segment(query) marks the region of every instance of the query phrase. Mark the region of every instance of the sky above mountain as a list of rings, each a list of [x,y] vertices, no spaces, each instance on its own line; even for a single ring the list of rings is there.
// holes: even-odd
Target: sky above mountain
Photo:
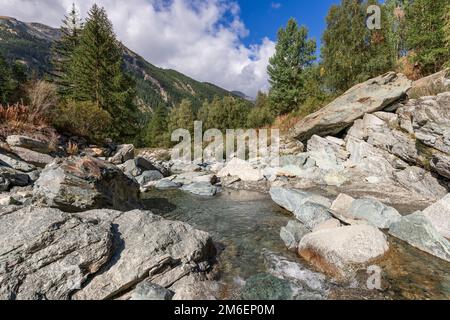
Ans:
[[[325,26],[325,17],[330,5],[340,1],[336,0],[313,1],[309,0],[244,0],[234,1],[212,0],[30,0],[0,0],[0,15],[11,16],[26,22],[40,22],[57,28],[63,16],[74,1],[83,16],[94,2],[106,8],[119,39],[127,46],[141,55],[150,62],[162,67],[175,69],[201,81],[211,82],[229,90],[239,90],[250,96],[255,96],[258,90],[267,90],[269,86],[266,70],[269,58],[274,54],[277,30],[286,23],[291,16],[309,28],[311,36],[319,40]]]

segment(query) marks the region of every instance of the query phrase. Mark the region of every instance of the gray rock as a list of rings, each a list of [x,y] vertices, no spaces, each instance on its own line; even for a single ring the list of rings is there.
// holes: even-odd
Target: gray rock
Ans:
[[[170,290],[175,291],[175,295],[173,296],[172,300],[184,301],[188,300],[192,301],[193,300],[211,301],[218,300],[221,294],[222,284],[212,281],[208,281],[198,274],[191,274],[176,282],[173,286],[170,287]]]
[[[25,173],[23,173],[7,167],[0,167],[0,192],[7,191],[9,191],[12,187],[16,186],[20,186],[21,187],[26,186],[30,184],[30,180],[28,175]]]
[[[176,189],[181,187],[181,184],[177,183],[167,179],[162,179],[157,182],[155,186],[156,189],[164,190],[169,189]]]
[[[388,229],[392,223],[398,222],[402,218],[398,211],[391,207],[386,206],[377,200],[371,199],[358,199],[353,201],[349,211],[350,216],[354,219],[359,220],[363,220],[367,221],[374,226],[378,228],[384,229]]]
[[[140,175],[136,177],[136,181],[142,186],[145,186],[147,183],[160,180],[164,178],[164,177],[159,171],[153,170],[151,171],[146,171]]]
[[[446,195],[446,196],[423,211],[424,214],[430,221],[439,233],[446,238],[450,239],[450,194]]]
[[[23,161],[18,157],[12,154],[8,153],[3,154],[0,149],[0,167],[3,166],[12,168],[12,169],[24,172],[30,172],[34,170],[35,170],[35,166],[34,166]]]
[[[450,179],[450,156],[443,154],[444,153],[435,152],[432,157],[431,162],[430,160],[430,165],[433,170],[440,175],[448,179]]]
[[[54,158],[47,154],[41,153],[31,150],[20,147],[12,147],[13,152],[18,156],[24,161],[35,166],[40,168],[44,168],[47,164],[51,163],[54,159]]]
[[[317,225],[313,230],[313,232],[316,232],[321,230],[332,229],[341,227],[341,223],[339,220],[332,218],[331,218]]]
[[[414,247],[444,260],[450,262],[450,242],[443,237],[434,227],[430,221],[426,218],[422,212],[418,212],[404,217],[398,222],[393,224],[389,230],[389,234],[406,242]]]
[[[103,208],[111,208],[119,210],[128,210],[140,207],[139,186],[136,182],[128,177],[115,166],[107,162],[91,157],[72,157],[65,159],[58,159],[44,169],[39,178],[35,183],[34,190],[34,201],[42,205],[59,208],[62,210],[70,212],[78,212],[92,209]]]
[[[35,300],[60,300],[69,299],[72,292],[78,289],[87,280],[88,276],[97,272],[110,256],[111,242],[110,224],[91,221],[86,221],[55,209],[26,207],[27,208],[4,215],[0,215],[0,270],[0,299]]]
[[[327,208],[331,207],[331,201],[324,197],[310,193],[304,192],[298,190],[280,187],[272,187],[270,190],[270,195],[273,201],[288,211],[293,212],[303,204],[307,202],[314,203],[322,205]]]
[[[122,164],[118,165],[118,169],[119,167],[123,172],[129,176],[133,177],[137,177],[141,175],[146,171],[159,171],[152,163],[141,157],[138,157],[134,159],[131,159]]]
[[[349,196],[345,194],[339,194],[339,195],[333,202],[331,208],[332,211],[344,217],[351,218],[350,211],[352,205],[355,200],[354,198]]]
[[[306,226],[309,230],[313,230],[317,226],[322,223],[332,218],[331,214],[327,208],[319,204],[310,202],[306,202],[295,209],[294,214],[297,219]]]
[[[146,279],[150,282],[167,288],[185,276],[196,271],[199,264],[210,261],[215,255],[215,249],[211,238],[207,232],[199,231],[184,223],[165,220],[149,212],[137,210],[121,214],[119,217],[113,218],[111,223],[115,226],[114,256],[86,286],[74,294],[73,299],[78,300],[93,300],[106,299],[117,296]],[[89,218],[90,212],[81,214]]]
[[[119,145],[117,148],[116,152],[108,161],[112,163],[118,165],[118,164],[122,164],[127,161],[133,159],[135,154],[135,149],[133,145],[131,144],[125,144],[123,145]]]
[[[283,241],[288,249],[292,251],[296,252],[298,248],[298,245],[303,237],[310,232],[303,224],[294,220],[288,222],[287,226],[281,228],[280,232],[280,236]]]
[[[311,233],[305,236],[300,242],[298,252],[303,258],[311,263],[320,270],[333,276],[338,280],[347,280],[353,277],[356,271],[364,267],[369,263],[383,256],[389,249],[388,243],[384,234],[376,228],[368,225],[359,225],[323,230]]]
[[[189,192],[196,195],[203,196],[212,196],[216,195],[218,191],[217,187],[210,184],[210,183],[201,182],[197,182],[189,185],[183,186],[182,189],[184,191]]]
[[[337,99],[324,108],[297,123],[292,131],[292,135],[301,141],[306,141],[315,134],[322,136],[337,134],[346,128],[352,125],[354,121],[360,118],[367,113],[371,113],[382,110],[403,97],[411,86],[411,82],[403,75],[391,72],[357,85],[349,90]]]
[[[25,136],[16,135],[12,135],[7,137],[6,142],[12,147],[18,147],[32,150],[41,153],[48,153],[49,151],[49,144],[45,142]]]
[[[160,286],[152,283],[148,281],[140,282],[133,291],[131,295],[131,300],[146,301],[160,301],[171,300],[174,294],[174,292]]]

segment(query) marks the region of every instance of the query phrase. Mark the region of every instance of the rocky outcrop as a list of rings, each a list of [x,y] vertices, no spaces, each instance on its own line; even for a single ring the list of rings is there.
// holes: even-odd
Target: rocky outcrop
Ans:
[[[423,212],[425,216],[442,236],[450,240],[450,194],[449,194],[434,204],[424,210]]]
[[[38,140],[25,136],[16,135],[12,135],[7,137],[6,142],[12,147],[18,147],[27,149],[35,151],[41,153],[46,153],[50,152],[48,143]]]
[[[65,211],[72,212],[77,212],[100,208],[113,208],[119,210],[128,210],[140,207],[139,188],[138,184],[123,173],[115,166],[95,158],[89,157],[71,157],[64,159],[57,159],[45,168],[39,178],[35,183],[34,190],[34,202],[46,206],[58,208]]]
[[[291,212],[295,212],[304,204],[308,202],[318,204],[328,209],[331,205],[331,201],[328,199],[319,195],[314,194],[293,189],[280,187],[272,187],[270,190],[270,195],[273,201],[285,209]]]
[[[403,75],[391,72],[357,85],[349,90],[337,99],[324,108],[313,114],[296,124],[293,130],[292,135],[301,141],[306,141],[315,134],[322,136],[337,134],[346,128],[352,125],[354,121],[362,117],[364,114],[382,110],[405,96],[407,91],[411,88],[411,82]]]
[[[441,235],[439,233],[432,224],[425,216],[422,212],[416,212],[416,213],[403,217],[400,221],[391,225],[389,232],[392,236],[396,237],[421,250],[444,260],[450,262],[450,242]]]
[[[87,280],[88,276],[94,274],[110,258],[112,241],[111,224],[101,222],[87,221],[55,209],[30,207],[0,216],[0,266],[0,299],[39,300],[45,299],[56,300],[69,299],[72,292],[80,288],[81,284]]]
[[[261,171],[262,170],[254,169],[252,165],[246,161],[236,158],[234,158],[226,164],[226,166],[218,173],[218,177],[237,176],[243,181],[259,181],[265,178],[264,177]]]
[[[450,69],[446,69],[436,73],[413,82],[412,87],[408,93],[408,97],[414,98],[426,96],[430,96],[431,93],[436,92],[436,90],[442,90],[440,91],[450,90]]]
[[[109,162],[110,162],[117,165],[122,164],[129,160],[133,159],[135,155],[135,149],[133,145],[129,144],[126,144],[122,145],[118,145],[115,153],[110,159],[109,157]]]
[[[215,257],[215,249],[209,234],[196,230],[184,223],[165,220],[148,212],[136,210],[130,212],[126,212],[111,220],[116,236],[113,244],[114,254],[109,262],[101,269],[97,275],[80,290],[73,295],[74,300],[93,300],[114,298],[144,280],[149,281],[157,285],[168,288],[182,278],[198,270],[206,270],[209,262]],[[95,212],[80,214],[84,217],[90,217],[95,216]]]
[[[396,209],[387,206],[376,200],[375,199],[364,199],[360,199],[353,201],[350,208],[348,212],[350,217],[355,220],[364,220],[368,222],[372,225],[378,228],[383,229],[388,229],[392,223],[398,222],[401,218],[401,216]]]
[[[298,248],[298,245],[303,237],[310,232],[303,224],[295,220],[290,220],[286,226],[281,228],[280,233],[280,237],[283,241],[288,249],[292,251],[296,252]]]
[[[17,186],[21,187],[26,186],[30,183],[30,178],[28,174],[6,167],[0,167],[0,192],[7,191],[8,191],[13,187]]]
[[[352,226],[322,230],[308,234],[301,241],[298,249],[299,255],[322,271],[343,280],[351,278],[356,270],[381,257],[388,251],[389,247],[385,235],[376,228],[371,226],[361,225],[359,226]]]
[[[11,147],[12,151],[21,159],[29,164],[33,165],[40,168],[44,168],[47,164],[51,163],[54,159],[53,157],[47,154],[38,152],[28,149],[20,147]]]

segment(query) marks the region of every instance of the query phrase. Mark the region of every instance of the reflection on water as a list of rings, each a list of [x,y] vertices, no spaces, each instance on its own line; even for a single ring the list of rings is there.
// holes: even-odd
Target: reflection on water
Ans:
[[[197,197],[178,190],[168,191],[153,191],[146,194],[145,204],[148,209],[168,219],[186,222],[199,229],[209,232],[219,248],[223,248],[219,258],[221,278],[229,287],[230,291],[254,274],[268,272],[263,255],[264,249],[294,262],[307,266],[305,262],[287,250],[279,236],[280,228],[293,218],[290,214],[273,203],[269,196],[255,192],[226,190],[212,198]],[[402,242],[391,238],[391,253],[378,264],[383,268],[383,292],[375,292],[364,289],[365,281],[365,275],[358,279],[359,286],[354,288],[332,285],[330,298],[358,299],[362,298],[371,299],[450,299],[450,264],[430,256],[406,245]]]

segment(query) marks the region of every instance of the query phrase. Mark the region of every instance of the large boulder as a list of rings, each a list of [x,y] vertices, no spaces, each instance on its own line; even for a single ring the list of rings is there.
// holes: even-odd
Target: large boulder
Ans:
[[[272,187],[270,190],[270,195],[273,201],[283,208],[291,212],[295,212],[299,207],[308,202],[318,204],[323,206],[327,208],[331,207],[331,201],[324,197],[315,194],[293,189],[281,187]]]
[[[397,210],[391,207],[385,205],[377,200],[365,198],[366,199],[358,199],[352,202],[349,212],[350,218],[357,220],[363,220],[367,221],[374,226],[378,228],[384,229],[388,229],[392,223],[397,222],[401,219],[401,216]]]
[[[391,225],[389,232],[391,235],[406,242],[414,247],[444,260],[450,262],[450,242],[441,235],[439,233],[432,224],[422,212],[416,212],[416,213],[403,217],[400,221]]]
[[[412,87],[408,93],[408,96],[412,98],[416,98],[425,96],[429,96],[432,92],[436,91],[436,87],[437,88],[444,91],[446,90],[450,90],[450,69],[446,69],[436,73],[413,82]]]
[[[23,161],[17,156],[11,153],[2,153],[1,148],[0,150],[0,167],[8,167],[13,169],[16,170],[24,172],[29,172],[33,171],[37,168],[31,164],[28,163]]]
[[[136,181],[142,186],[144,186],[151,182],[158,181],[164,178],[164,177],[159,171],[155,170],[149,170],[151,171],[146,171],[144,172],[140,175],[136,177]]]
[[[47,299],[54,300],[69,299],[72,292],[77,289],[109,259],[111,252],[112,239],[110,223],[88,221],[60,211],[56,209],[28,207],[18,211],[13,211],[0,217],[0,278],[0,299],[37,300]]]
[[[243,181],[259,181],[265,178],[264,177],[261,170],[255,169],[253,167],[249,162],[237,158],[233,158],[218,174],[218,177],[237,176]]]
[[[135,149],[133,145],[131,144],[125,144],[123,145],[119,145],[116,150],[115,154],[109,159],[109,163],[110,162],[117,165],[122,164],[129,160],[133,159],[135,155]]]
[[[133,177],[137,177],[143,174],[144,172],[149,171],[159,171],[151,162],[141,157],[136,157],[138,158],[128,160],[122,164],[118,165],[118,169],[119,167],[123,172],[129,176]]]
[[[165,220],[149,212],[136,210],[121,214],[115,217],[110,215],[115,231],[115,238],[113,246],[114,254],[112,258],[87,285],[74,294],[73,298],[77,300],[95,300],[112,298],[120,295],[140,282],[146,280],[154,284],[167,288],[185,276],[200,269],[199,265],[207,263],[215,257],[215,250],[212,240],[208,233],[199,231],[184,223]],[[91,217],[96,216],[95,212],[80,213],[81,216]],[[101,218],[106,218],[103,213],[99,212]]]
[[[300,241],[298,251],[301,256],[322,271],[336,277],[337,279],[344,280],[351,278],[354,274],[354,272],[381,257],[388,251],[389,247],[385,235],[375,227],[366,225],[360,225],[321,230],[307,235]]]
[[[115,166],[107,162],[91,157],[71,157],[66,159],[57,159],[45,168],[42,172],[39,178],[35,183],[34,192],[34,201],[42,205],[59,208],[62,210],[70,212],[76,212],[99,208],[111,208],[119,210],[128,210],[140,207],[139,190],[139,185],[133,180],[128,177],[120,170]]]
[[[324,108],[297,123],[292,131],[292,135],[301,141],[306,141],[316,134],[320,136],[333,135],[338,133],[352,125],[354,121],[360,118],[367,113],[371,113],[382,110],[393,103],[405,96],[407,91],[411,88],[411,81],[401,74],[397,74],[392,71],[386,74],[367,81],[352,88]]]
[[[43,168],[48,164],[52,162],[54,158],[51,156],[47,154],[38,152],[28,149],[20,147],[11,147],[12,151],[22,160],[37,167],[42,168]]]
[[[280,233],[280,237],[283,241],[288,249],[292,251],[296,252],[298,248],[298,245],[303,237],[310,232],[303,224],[298,221],[290,220],[286,226],[281,228]]]
[[[41,153],[48,153],[49,151],[49,143],[45,142],[25,136],[17,135],[12,135],[7,137],[6,142],[12,147],[19,147],[32,150]]]
[[[424,214],[430,221],[439,233],[446,238],[450,240],[450,194],[449,194],[434,204],[427,208],[423,212]]]
[[[298,207],[294,212],[295,217],[302,223],[310,230],[312,230],[322,223],[332,218],[332,216],[328,208],[316,203],[306,202]]]

